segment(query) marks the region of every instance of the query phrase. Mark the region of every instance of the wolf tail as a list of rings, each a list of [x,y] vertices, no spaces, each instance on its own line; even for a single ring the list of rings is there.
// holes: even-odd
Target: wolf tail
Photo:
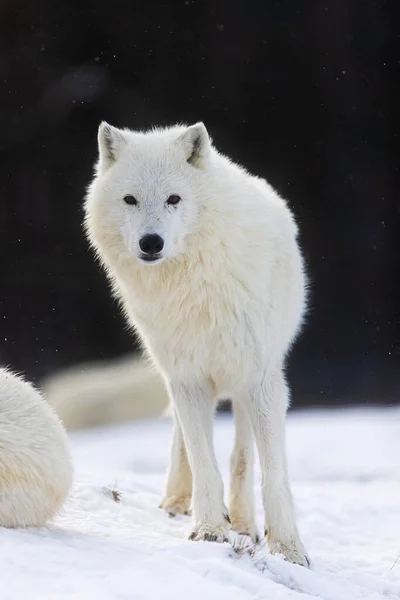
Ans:
[[[111,362],[98,362],[79,365],[53,374],[42,381],[40,386],[47,401],[55,410],[67,429],[86,428],[108,424],[114,422],[156,417],[166,413],[169,403],[168,395],[162,378],[156,370],[148,365],[143,359],[135,356],[128,356]]]

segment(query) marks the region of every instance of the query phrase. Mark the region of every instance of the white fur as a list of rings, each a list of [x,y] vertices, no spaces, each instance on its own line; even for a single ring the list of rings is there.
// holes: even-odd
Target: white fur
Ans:
[[[28,382],[4,369],[0,369],[0,526],[13,527],[42,526],[57,513],[68,494],[72,479],[72,469],[65,430],[53,411],[35,389]]]
[[[297,227],[289,208],[265,180],[254,177],[222,155],[213,147],[203,123],[188,127],[180,126],[143,133],[121,130],[102,123],[99,132],[99,161],[94,179],[87,193],[85,226],[90,241],[107,272],[129,320],[139,334],[147,351],[165,378],[175,410],[175,430],[165,496],[161,504],[171,512],[187,507],[189,483],[184,455],[186,451],[193,478],[192,498],[193,528],[189,538],[222,541],[229,536],[222,482],[213,450],[212,425],[216,399],[229,396],[248,422],[239,428],[232,460],[233,470],[229,509],[237,525],[254,535],[253,509],[250,499],[253,433],[257,444],[262,472],[265,522],[270,550],[284,555],[290,561],[306,565],[307,559],[297,531],[288,480],[285,452],[285,415],[288,403],[288,392],[283,373],[285,356],[300,327],[305,308],[306,290],[303,263],[297,240]],[[156,233],[164,238],[165,245],[159,261],[144,265],[140,256],[139,238],[148,233]],[[178,194],[183,200],[172,208],[165,202],[171,194]],[[138,206],[126,205],[122,199],[127,193],[136,197]],[[180,471],[185,482],[180,486]]]
[[[41,388],[47,401],[54,408],[67,430],[97,426],[119,421],[155,417],[166,411],[168,404],[168,396],[165,384],[157,370],[147,365],[145,361],[131,355],[110,361],[103,361],[75,366],[49,376],[41,382]]]

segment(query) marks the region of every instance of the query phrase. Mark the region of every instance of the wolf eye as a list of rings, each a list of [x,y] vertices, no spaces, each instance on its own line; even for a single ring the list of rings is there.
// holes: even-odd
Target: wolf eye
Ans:
[[[131,205],[137,205],[138,203],[136,199],[133,195],[125,195],[123,199],[126,204]]]
[[[172,206],[176,205],[181,201],[181,197],[178,195],[171,195],[167,200],[167,204],[172,205]]]

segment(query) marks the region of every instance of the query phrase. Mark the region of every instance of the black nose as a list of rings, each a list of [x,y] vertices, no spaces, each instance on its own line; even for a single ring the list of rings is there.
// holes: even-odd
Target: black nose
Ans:
[[[139,244],[140,248],[144,254],[156,254],[162,251],[164,244],[164,240],[157,234],[147,234],[140,239]]]

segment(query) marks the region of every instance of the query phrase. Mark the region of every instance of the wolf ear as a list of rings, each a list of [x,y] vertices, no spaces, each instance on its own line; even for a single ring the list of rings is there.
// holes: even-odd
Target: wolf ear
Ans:
[[[122,149],[126,142],[126,141],[123,131],[114,127],[103,121],[100,125],[98,131],[99,166],[100,171],[105,171],[117,160]]]
[[[186,155],[186,159],[189,164],[199,167],[202,163],[202,160],[206,157],[210,150],[211,142],[205,125],[201,122],[199,122],[187,128],[185,132],[180,136],[178,141],[183,147]]]

